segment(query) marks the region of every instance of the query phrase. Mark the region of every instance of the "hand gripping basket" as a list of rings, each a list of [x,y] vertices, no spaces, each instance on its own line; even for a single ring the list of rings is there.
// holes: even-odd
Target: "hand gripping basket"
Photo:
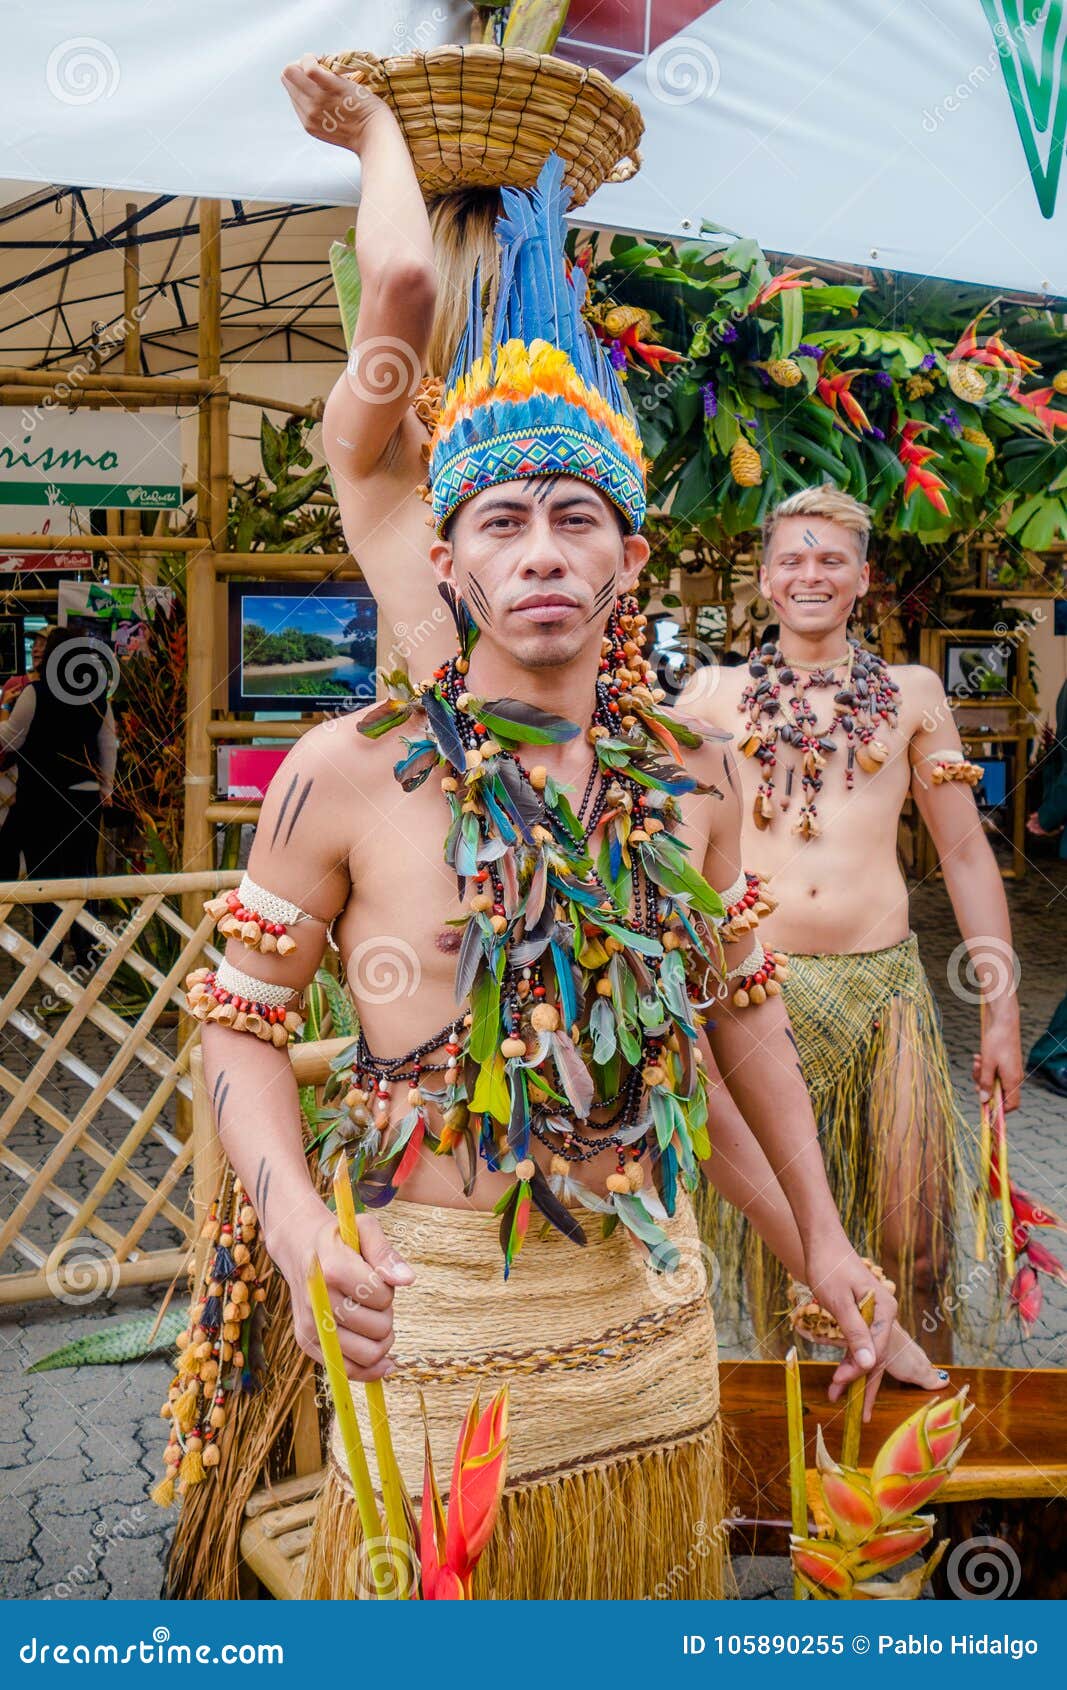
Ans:
[[[573,191],[573,205],[582,205],[602,183],[627,181],[639,167],[638,143],[644,123],[636,103],[597,69],[579,67],[553,55],[476,43],[468,46],[447,45],[427,51],[380,58],[356,51],[321,58],[327,69],[365,85],[391,106],[404,132],[423,193],[428,198],[470,187],[531,186],[549,152],[555,150],[564,161],[566,181]]]

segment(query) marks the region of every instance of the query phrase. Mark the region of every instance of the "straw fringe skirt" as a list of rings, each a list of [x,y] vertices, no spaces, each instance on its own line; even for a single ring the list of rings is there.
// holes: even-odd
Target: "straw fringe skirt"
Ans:
[[[724,1505],[716,1339],[700,1242],[690,1204],[682,1197],[668,1230],[681,1249],[681,1265],[672,1276],[655,1275],[620,1226],[606,1240],[595,1221],[581,1250],[555,1233],[544,1237],[535,1223],[505,1284],[495,1222],[486,1213],[433,1209],[396,1200],[381,1215],[383,1225],[418,1274],[414,1285],[395,1296],[396,1370],[384,1383],[397,1460],[418,1510],[423,1469],[422,1392],[438,1484],[447,1486],[461,1423],[476,1390],[483,1406],[504,1381],[511,1385],[508,1479],[496,1530],[475,1574],[475,1598],[540,1599],[717,1598],[723,1594]],[[327,1474],[310,1543],[303,1595],[317,1600],[371,1595],[374,1589],[337,1425],[330,1434]],[[352,1391],[374,1480],[378,1482],[363,1390]]]
[[[919,1253],[931,1264],[940,1287],[957,1286],[961,1281],[960,1238],[964,1208],[973,1216],[977,1169],[977,1128],[968,1125],[956,1104],[937,1012],[913,934],[903,942],[880,951],[840,955],[792,953],[784,996],[812,1102],[830,1186],[852,1245],[874,1261],[882,1258],[887,1193],[894,1192],[900,1251],[897,1292],[902,1324],[916,1331],[912,1286]],[[699,1199],[701,1230],[720,1263],[725,1312],[737,1320],[746,1306],[761,1345],[780,1352],[787,1332],[786,1272],[737,1210],[704,1188]],[[966,1298],[948,1297],[942,1317],[957,1335],[979,1338]]]

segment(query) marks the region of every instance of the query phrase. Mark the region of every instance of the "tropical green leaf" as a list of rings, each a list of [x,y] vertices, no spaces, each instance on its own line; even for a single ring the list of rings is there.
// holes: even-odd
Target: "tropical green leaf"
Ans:
[[[158,1319],[152,1312],[111,1324],[77,1339],[49,1353],[25,1369],[26,1374],[77,1366],[128,1363],[150,1356],[165,1354],[173,1349],[179,1334],[189,1328],[188,1309],[166,1310],[160,1319],[154,1337],[149,1337]]]

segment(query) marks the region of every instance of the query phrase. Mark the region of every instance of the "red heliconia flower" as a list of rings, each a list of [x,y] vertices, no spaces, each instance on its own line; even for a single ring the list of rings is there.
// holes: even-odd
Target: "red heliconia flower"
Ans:
[[[1011,1203],[1016,1221],[1028,1227],[1046,1227],[1067,1232],[1067,1222],[1009,1180]],[[989,1187],[991,1196],[998,1200],[1000,1193],[998,1145],[994,1142],[991,1147],[990,1156]]]
[[[1030,1236],[1025,1246],[1025,1252],[1030,1265],[1039,1272],[1043,1272],[1062,1284],[1067,1285],[1067,1268],[1055,1255],[1036,1239]]]
[[[774,277],[760,289],[748,307],[749,313],[753,313],[780,293],[807,285],[803,278],[813,270],[814,266],[810,265],[791,269],[787,268]]]
[[[1010,1288],[1010,1297],[1028,1334],[1032,1331],[1040,1312],[1043,1298],[1042,1290],[1035,1269],[1027,1261],[1018,1267]]]
[[[902,443],[898,451],[898,457],[905,467],[904,496],[905,501],[917,491],[921,491],[934,507],[943,515],[949,514],[949,508],[943,492],[948,485],[932,471],[924,467],[929,461],[938,459],[939,455],[933,449],[918,444],[917,437],[920,432],[930,425],[915,418],[905,423],[902,432]]]
[[[1055,391],[1051,385],[1016,396],[1018,403],[1030,411],[1050,439],[1054,438],[1056,428],[1067,429],[1067,411],[1053,409],[1050,403]]]
[[[819,398],[836,414],[840,404],[840,411],[861,433],[870,431],[872,426],[863,408],[851,393],[851,384],[857,377],[871,373],[860,368],[830,376],[822,376],[817,380],[816,391]]]
[[[963,360],[1000,370],[1014,371],[1008,390],[1010,395],[1015,396],[1023,378],[1040,368],[1040,363],[1016,351],[1005,343],[999,330],[987,337],[984,343],[979,343],[976,332],[978,324],[989,307],[985,306],[967,327],[957,344],[948,355],[949,361]]]
[[[446,1560],[463,1581],[468,1594],[475,1564],[487,1545],[496,1521],[505,1483],[508,1418],[508,1394],[505,1386],[495,1395],[486,1411],[478,1418],[478,1396],[472,1402],[458,1441],[447,1514]]]

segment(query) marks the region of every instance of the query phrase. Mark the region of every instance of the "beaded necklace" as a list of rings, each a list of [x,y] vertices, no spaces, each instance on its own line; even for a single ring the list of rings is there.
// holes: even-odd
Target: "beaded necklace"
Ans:
[[[571,1204],[601,1215],[606,1228],[623,1223],[644,1243],[656,1268],[673,1268],[679,1255],[658,1224],[674,1211],[678,1181],[693,1190],[708,1154],[706,1081],[696,1041],[709,978],[721,982],[721,947],[711,922],[723,916],[723,902],[686,859],[686,846],[676,835],[679,795],[700,788],[681,764],[680,745],[699,745],[704,734],[664,711],[634,663],[637,606],[621,605],[609,628],[588,736],[594,747],[593,765],[576,815],[562,787],[540,765],[525,769],[515,751],[575,738],[579,727],[515,699],[481,700],[464,691],[468,648],[418,688],[399,672],[385,679],[389,696],[363,713],[359,729],[373,738],[415,718],[421,730],[393,771],[409,791],[438,769],[451,816],[443,850],[469,908],[457,961],[456,998],[467,1012],[400,1058],[376,1058],[361,1037],[334,1061],[343,1107],[319,1113],[326,1126],[313,1142],[326,1162],[348,1144],[354,1153],[356,1196],[368,1208],[387,1204],[413,1170],[423,1145],[457,1157],[469,1195],[479,1161],[514,1178],[496,1206],[506,1276],[524,1238],[532,1205],[572,1242],[587,1240]],[[617,1155],[605,1197],[574,1177],[574,1169],[609,1148]],[[390,1127],[390,1084],[409,1081],[407,1114]],[[529,1154],[533,1136],[553,1151],[547,1176]],[[432,1099],[441,1111],[441,1128],[434,1134],[424,1105]],[[441,1089],[426,1088],[425,1075],[443,1069]],[[443,1041],[446,1063],[422,1063]],[[615,1111],[602,1125],[589,1117],[604,1108]],[[653,1185],[640,1163],[648,1155]],[[590,840],[603,836],[594,860]]]
[[[847,749],[845,787],[853,788],[856,764],[866,773],[876,773],[888,757],[888,746],[875,735],[879,723],[895,724],[899,709],[899,689],[882,658],[850,638],[844,662],[814,667],[788,662],[776,643],[767,643],[749,656],[748,679],[738,707],[747,716],[741,739],[741,752],[756,758],[762,773],[753,808],[754,825],[764,831],[775,820],[775,777],[779,740],[800,753],[801,801],[793,831],[806,840],[819,836],[817,801],[827,757],[838,749],[837,731],[844,733]],[[834,688],[834,722],[826,732],[818,732],[816,713],[806,695],[809,690]],[[789,809],[793,794],[795,764],[786,767],[784,790],[777,803],[782,812]]]

